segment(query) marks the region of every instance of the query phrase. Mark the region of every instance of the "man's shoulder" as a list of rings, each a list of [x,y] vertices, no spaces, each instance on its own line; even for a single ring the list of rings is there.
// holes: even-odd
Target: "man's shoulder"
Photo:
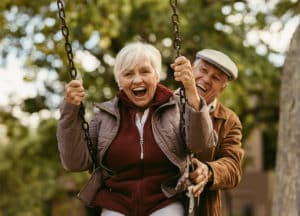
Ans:
[[[218,118],[222,118],[226,120],[229,120],[240,121],[238,115],[230,108],[226,106],[220,102],[218,100],[217,105],[217,106],[213,114],[214,116]]]

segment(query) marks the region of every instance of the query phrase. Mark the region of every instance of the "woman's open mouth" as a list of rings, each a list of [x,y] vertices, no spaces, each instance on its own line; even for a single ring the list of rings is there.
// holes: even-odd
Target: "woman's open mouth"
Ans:
[[[146,94],[147,90],[145,87],[138,87],[140,88],[135,88],[132,90],[133,94],[137,97],[142,97]]]

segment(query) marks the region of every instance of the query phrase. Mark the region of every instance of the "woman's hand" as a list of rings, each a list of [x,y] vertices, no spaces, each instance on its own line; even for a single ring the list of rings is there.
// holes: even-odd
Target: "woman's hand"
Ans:
[[[174,71],[174,77],[176,81],[178,81],[182,82],[184,87],[188,102],[194,109],[199,110],[201,106],[200,102],[200,98],[198,94],[195,81],[191,64],[189,60],[185,57],[183,56],[179,56],[181,57],[176,58],[173,64],[170,65],[171,67]]]
[[[82,82],[82,80],[72,80],[72,81],[65,85],[65,96],[64,96],[66,101],[71,104],[79,106],[80,104],[83,100],[85,95],[85,91]]]
[[[195,197],[199,196],[203,190],[205,186],[208,182],[209,178],[209,168],[206,164],[201,162],[197,159],[196,158],[192,158],[192,164],[194,165],[195,169],[194,171],[190,173],[189,177],[190,179],[193,183],[194,184],[192,192]]]

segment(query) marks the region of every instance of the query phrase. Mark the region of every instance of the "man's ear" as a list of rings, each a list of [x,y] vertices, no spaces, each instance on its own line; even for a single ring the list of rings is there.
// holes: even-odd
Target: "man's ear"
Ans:
[[[227,87],[228,83],[229,82],[225,82],[222,87],[222,91]]]

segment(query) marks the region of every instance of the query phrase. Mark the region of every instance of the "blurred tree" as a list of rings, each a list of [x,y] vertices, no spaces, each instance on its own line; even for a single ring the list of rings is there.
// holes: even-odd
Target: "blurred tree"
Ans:
[[[300,24],[293,36],[284,66],[282,76],[282,82],[280,98],[280,113],[279,132],[278,147],[276,167],[276,171],[272,214],[273,216],[290,215],[297,215],[299,206],[297,208],[297,200],[299,189],[299,157],[297,149],[299,150],[300,142],[300,115],[299,117],[300,109],[300,89],[299,85],[300,81],[300,71],[299,67],[300,63]]]
[[[239,80],[229,85],[221,100],[239,114],[244,127],[244,138],[250,133],[253,127],[261,127],[265,136],[267,149],[273,150],[265,153],[272,159],[266,161],[265,167],[270,169],[274,168],[276,146],[278,115],[278,92],[280,81],[280,67],[276,67],[267,59],[278,52],[268,46],[267,42],[261,39],[254,45],[249,44],[246,38],[250,30],[268,30],[273,22],[283,23],[287,20],[299,14],[299,1],[282,1],[269,10],[258,9],[249,7],[250,1],[180,0],[178,4],[182,42],[182,53],[192,59],[195,53],[202,48],[214,48],[226,52],[237,62],[239,69]],[[172,80],[172,73],[168,66],[174,59],[172,44],[171,10],[168,1],[152,0],[75,0],[66,2],[66,20],[70,29],[70,38],[74,52],[86,50],[98,59],[100,64],[95,70],[87,71],[82,64],[76,63],[78,69],[88,93],[86,106],[90,115],[92,108],[92,101],[101,101],[111,98],[117,90],[112,73],[112,67],[116,53],[129,41],[136,40],[148,41],[160,49],[163,56],[163,63],[166,73],[162,82],[174,89],[179,85]],[[0,211],[7,215],[49,215],[48,203],[60,189],[57,180],[65,175],[61,168],[56,147],[55,131],[56,119],[50,118],[40,122],[37,129],[30,129],[23,125],[13,114],[14,107],[20,104],[12,104],[10,108],[3,108],[0,117],[8,141],[0,146],[0,173],[1,185],[0,196],[6,198],[0,201]],[[46,109],[54,112],[57,108],[57,97],[62,98],[63,84],[70,79],[66,69],[66,58],[63,39],[60,30],[60,22],[57,16],[56,1],[2,0],[0,4],[0,22],[1,26],[0,37],[0,64],[5,65],[5,57],[15,51],[19,57],[25,57],[26,74],[24,74],[24,81],[35,82],[39,75],[46,69],[48,78],[44,82],[45,89],[33,97],[24,100],[20,107],[26,113],[38,115]],[[257,54],[256,46],[264,47],[265,52]],[[80,183],[84,177],[71,177]]]
[[[51,203],[54,197],[58,200],[60,196],[65,196],[59,191],[64,191],[70,187],[60,183],[60,177],[65,174],[62,168],[59,160],[56,142],[56,119],[51,118],[40,122],[37,130],[30,130],[13,117],[8,113],[2,113],[1,117],[1,122],[5,123],[10,122],[6,124],[8,132],[13,132],[6,135],[10,138],[8,143],[0,143],[0,172],[1,186],[0,194],[1,198],[0,205],[0,215],[8,216],[29,215],[51,215]],[[76,184],[76,182],[81,185],[87,176],[79,176],[73,175],[72,184]],[[66,183],[70,174],[68,174],[64,177]],[[3,119],[2,116],[7,116]]]

